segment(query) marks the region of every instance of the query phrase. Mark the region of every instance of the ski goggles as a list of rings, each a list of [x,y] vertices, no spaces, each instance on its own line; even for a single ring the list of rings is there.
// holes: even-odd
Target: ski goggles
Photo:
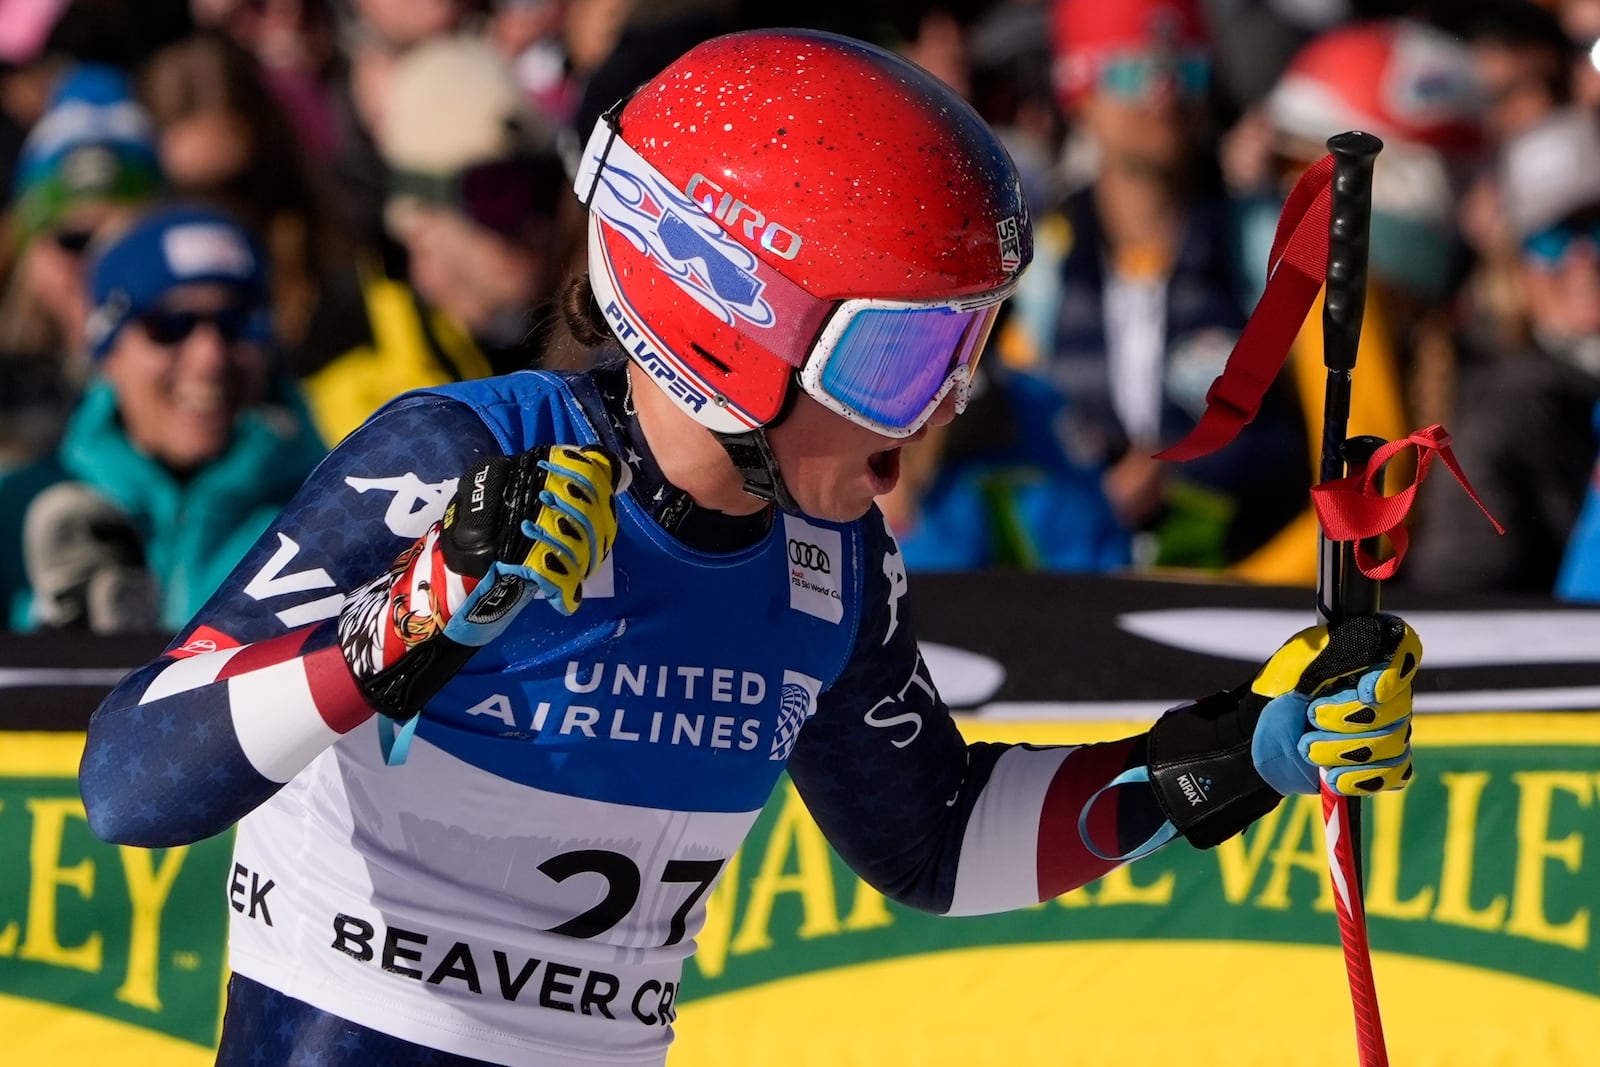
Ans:
[[[1600,253],[1600,218],[1591,216],[1581,220],[1570,220],[1561,222],[1532,233],[1522,241],[1522,248],[1526,255],[1546,266],[1554,266],[1564,259],[1575,244],[1585,241],[1592,253]]]
[[[1056,73],[1060,86],[1069,97],[1076,98],[1096,89],[1127,102],[1148,100],[1159,86],[1170,84],[1179,99],[1192,101],[1206,97],[1211,81],[1211,59],[1206,51],[1192,47],[1173,49],[1141,48],[1131,43],[1126,46],[1087,51],[1063,57],[1058,61]]]
[[[659,263],[662,270],[725,323],[793,367],[803,390],[832,412],[888,438],[906,438],[917,432],[949,394],[955,391],[957,411],[965,408],[973,372],[1003,303],[1016,290],[1015,278],[998,288],[970,296],[926,301],[862,298],[833,301],[812,296],[726,233],[715,221],[718,199],[708,191],[697,200],[671,182],[622,139],[615,123],[620,106],[602,116],[586,148],[574,186],[590,211],[615,233]],[[603,264],[595,264],[590,278],[603,302],[628,303]],[[803,237],[785,233],[778,239],[762,244],[787,259],[798,252]],[[674,360],[675,368],[697,378],[693,368]],[[704,188],[691,180],[691,191]]]
[[[1099,61],[1097,79],[1100,87],[1110,94],[1126,100],[1146,100],[1163,81],[1170,82],[1179,97],[1192,100],[1204,97],[1209,88],[1211,73],[1210,59],[1206,54],[1197,52],[1175,53],[1129,53],[1115,54]]]
[[[915,434],[953,390],[958,413],[966,407],[973,375],[1004,300],[1014,290],[1014,284],[969,300],[934,303],[862,299],[843,301],[828,320],[799,370],[799,382],[806,392],[829,410],[886,437],[901,438]]]

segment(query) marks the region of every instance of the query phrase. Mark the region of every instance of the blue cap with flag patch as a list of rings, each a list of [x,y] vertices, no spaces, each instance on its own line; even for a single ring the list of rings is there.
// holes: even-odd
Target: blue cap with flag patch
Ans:
[[[91,356],[103,358],[127,321],[158,306],[169,292],[181,286],[204,283],[222,284],[235,289],[241,306],[251,312],[243,337],[263,341],[271,335],[268,268],[261,245],[234,217],[214,207],[191,204],[172,204],[147,214],[115,238],[97,254],[86,276],[91,309],[85,337]]]

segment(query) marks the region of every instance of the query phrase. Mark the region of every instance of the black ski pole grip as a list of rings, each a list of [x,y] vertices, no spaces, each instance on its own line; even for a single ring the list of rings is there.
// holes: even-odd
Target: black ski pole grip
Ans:
[[[1383,142],[1375,136],[1358,130],[1330,136],[1326,145],[1335,162],[1330,185],[1329,244],[1323,307],[1323,353],[1326,375],[1318,482],[1329,482],[1343,477],[1347,469],[1346,445],[1353,373],[1357,358],[1365,307],[1373,168]],[[1376,603],[1376,590],[1361,591],[1363,578],[1354,568],[1353,548],[1321,539],[1317,593],[1319,614],[1330,623],[1358,614],[1346,600],[1353,592],[1359,601]]]
[[[1372,177],[1376,159],[1384,144],[1377,136],[1361,131],[1350,131],[1331,136],[1325,144],[1334,158],[1331,191],[1328,263],[1326,273],[1327,290],[1324,307],[1325,361],[1330,370],[1350,371],[1354,367],[1365,302],[1370,222],[1372,211]]]
[[[1321,481],[1337,478],[1344,474],[1343,445],[1347,430],[1352,372],[1357,358],[1366,297],[1369,235],[1372,207],[1372,176],[1376,158],[1383,145],[1378,137],[1358,130],[1331,136],[1325,144],[1334,158],[1331,191],[1329,245],[1323,310],[1324,360],[1328,373],[1324,410]]]

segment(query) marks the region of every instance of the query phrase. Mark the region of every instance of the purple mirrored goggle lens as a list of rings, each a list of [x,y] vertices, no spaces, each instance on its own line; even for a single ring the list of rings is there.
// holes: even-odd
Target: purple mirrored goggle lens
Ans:
[[[847,408],[878,424],[898,429],[909,427],[925,414],[958,368],[969,370],[980,354],[999,309],[999,303],[966,311],[940,307],[900,309],[872,308],[855,311],[829,354],[819,380],[821,390]]]

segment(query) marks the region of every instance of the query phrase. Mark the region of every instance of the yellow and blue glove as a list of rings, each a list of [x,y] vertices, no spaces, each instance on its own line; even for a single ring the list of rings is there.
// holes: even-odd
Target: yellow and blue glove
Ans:
[[[514,457],[494,457],[479,465],[462,483],[443,520],[442,550],[445,565],[477,583],[443,630],[446,638],[480,647],[499,635],[523,603],[528,583],[537,588],[557,611],[570,616],[581,602],[582,583],[611,551],[617,532],[615,496],[626,487],[627,471],[615,458],[599,446],[545,446]]]
[[[1301,631],[1282,646],[1247,685],[1168,711],[1150,731],[1147,751],[1149,780],[1161,810],[1177,831],[1198,847],[1209,848],[1239,832],[1291,793],[1317,793],[1324,772],[1333,790],[1354,797],[1404,787],[1412,776],[1411,727],[1413,682],[1423,654],[1417,633],[1397,616],[1382,614],[1348,619],[1330,629],[1320,626]]]
[[[1248,702],[1262,702],[1252,741],[1252,758],[1258,772],[1278,793],[1317,793],[1323,773],[1333,791],[1354,797],[1404,787],[1412,775],[1411,747],[1412,684],[1423,653],[1417,633],[1396,617],[1383,615],[1350,620],[1331,633],[1324,626],[1302,630],[1276,652],[1249,686]]]

